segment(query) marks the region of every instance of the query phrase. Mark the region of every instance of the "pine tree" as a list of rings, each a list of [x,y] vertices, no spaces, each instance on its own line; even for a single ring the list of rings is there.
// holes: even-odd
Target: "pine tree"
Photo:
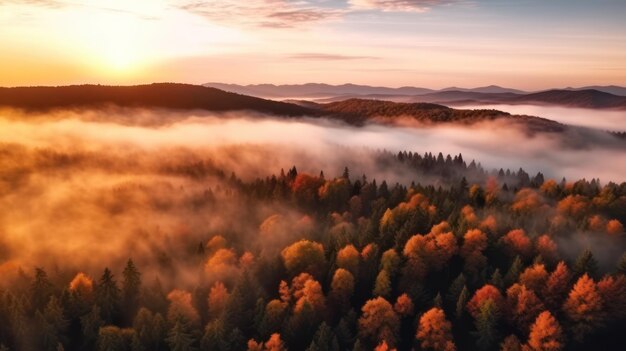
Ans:
[[[191,351],[196,350],[195,344],[195,340],[189,324],[185,322],[182,318],[179,318],[169,332],[166,341],[169,346],[171,351]]]
[[[433,307],[439,308],[443,308],[443,301],[441,295],[441,293],[437,293],[437,294],[433,300]]]
[[[133,261],[129,259],[125,268],[123,271],[122,294],[123,307],[126,323],[130,323],[138,310],[140,303],[141,275],[134,265]]]
[[[464,286],[460,294],[456,303],[455,317],[460,320],[463,316],[469,297],[469,292],[466,286]]]
[[[224,351],[233,351],[244,350],[246,346],[246,340],[243,334],[239,328],[234,328],[228,335],[226,339],[226,345],[223,346]]]
[[[126,344],[123,333],[121,329],[115,326],[106,326],[99,329],[97,347],[97,351],[123,351],[127,349]]]
[[[499,269],[496,269],[492,275],[490,280],[490,284],[496,287],[501,290],[504,289],[504,281]]]
[[[38,329],[40,334],[40,338],[39,343],[42,350],[56,350],[58,345],[63,342],[65,342],[65,338],[64,334],[66,331],[69,323],[65,318],[62,308],[55,297],[51,297],[50,300],[43,313],[38,311],[36,316]]]
[[[475,321],[475,325],[477,330],[475,334],[477,335],[476,345],[479,350],[491,350],[498,343],[499,337],[499,333],[497,329],[498,321],[500,314],[495,304],[492,300],[488,300],[481,305],[479,313]]]
[[[44,309],[48,303],[50,298],[54,292],[54,288],[48,279],[47,274],[44,269],[40,268],[35,268],[35,277],[33,282],[31,286],[31,297],[30,301],[35,309],[40,311]]]
[[[386,270],[381,270],[377,276],[374,289],[373,291],[373,295],[376,296],[388,297],[391,292],[391,283],[388,274]]]
[[[162,345],[162,340],[167,330],[164,319],[159,313],[155,314],[146,308],[141,308],[136,315],[133,322],[133,328],[142,346],[147,350],[158,350]]]
[[[329,326],[323,321],[318,328],[309,347],[306,351],[311,351],[315,350],[320,351],[339,351],[339,343],[335,334]]]
[[[578,278],[587,273],[590,277],[595,277],[598,268],[597,266],[598,264],[592,253],[588,248],[579,255],[572,269],[575,278]]]
[[[446,299],[449,305],[454,305],[458,301],[459,297],[467,282],[465,276],[461,272],[455,279],[450,286],[447,291]]]
[[[83,338],[83,347],[86,349],[93,349],[98,339],[99,332],[100,328],[104,325],[104,321],[102,320],[101,315],[100,308],[97,306],[93,306],[90,312],[84,316],[80,318],[80,321]]]
[[[120,312],[120,290],[117,286],[116,282],[113,278],[111,271],[107,268],[105,268],[104,272],[96,288],[96,304],[100,307],[102,318],[106,324],[111,324],[115,322]]]
[[[509,286],[515,283],[517,280],[522,270],[523,266],[522,259],[518,256],[516,256],[514,260],[506,274],[504,278],[504,282],[505,286]]]

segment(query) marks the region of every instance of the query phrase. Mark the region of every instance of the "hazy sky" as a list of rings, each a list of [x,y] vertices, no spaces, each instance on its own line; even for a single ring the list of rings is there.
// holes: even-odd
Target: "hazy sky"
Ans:
[[[348,82],[392,86],[412,85],[439,88],[453,85],[470,87],[493,84],[526,89],[604,84],[626,85],[626,0],[620,0],[321,0],[162,0],[0,0],[0,85],[56,85],[80,83],[125,84],[159,81],[253,83],[289,83],[322,82],[336,84]]]

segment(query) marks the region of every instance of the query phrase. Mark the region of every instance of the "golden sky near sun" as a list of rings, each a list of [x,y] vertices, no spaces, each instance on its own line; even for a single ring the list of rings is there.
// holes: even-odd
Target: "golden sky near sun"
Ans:
[[[488,1],[458,1],[459,5],[421,7],[406,5],[391,7],[392,1],[248,0],[244,2],[232,0],[205,1],[111,0],[107,1],[37,0],[0,0],[0,86],[78,84],[83,83],[126,84],[166,81],[201,83],[212,81],[239,83],[298,83],[309,82],[378,84],[391,86],[412,85],[438,88],[452,85],[469,86],[496,84],[528,89],[593,84],[626,84],[626,39],[621,26],[608,20],[606,25],[587,27],[581,19],[538,18],[534,14],[494,12]]]

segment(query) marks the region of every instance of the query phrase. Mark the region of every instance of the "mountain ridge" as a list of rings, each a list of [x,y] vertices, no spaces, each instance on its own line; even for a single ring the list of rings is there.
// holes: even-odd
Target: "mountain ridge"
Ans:
[[[60,87],[34,87],[0,88],[0,106],[10,107],[28,110],[45,110],[100,107],[107,106],[146,108],[162,108],[178,110],[202,110],[219,112],[236,111],[250,111],[286,117],[324,117],[355,125],[362,125],[369,122],[380,123],[396,123],[405,117],[424,124],[456,123],[469,124],[498,119],[511,121],[525,125],[531,131],[541,131],[552,132],[565,130],[566,125],[540,117],[515,115],[496,110],[477,110],[457,109],[433,103],[401,103],[377,100],[353,99],[327,103],[303,102],[280,102],[228,92],[213,88],[195,85],[172,83],[154,83],[146,85],[124,86],[80,85]],[[448,91],[441,94],[455,95],[455,91]],[[519,96],[513,93],[505,96]]]

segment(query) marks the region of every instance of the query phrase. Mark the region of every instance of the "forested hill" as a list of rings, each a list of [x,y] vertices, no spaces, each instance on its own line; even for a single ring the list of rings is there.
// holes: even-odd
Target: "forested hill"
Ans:
[[[0,106],[14,107],[29,110],[44,110],[64,108],[70,108],[99,107],[109,105],[125,107],[156,108],[183,109],[181,110],[198,109],[212,111],[250,110],[278,115],[291,116],[298,116],[312,114],[311,110],[296,105],[227,92],[218,89],[194,85],[171,83],[155,83],[147,85],[124,86],[82,85],[55,87],[30,87],[0,88]]]
[[[394,122],[401,117],[408,117],[422,123],[461,123],[470,124],[488,120],[505,119],[521,123],[533,131],[562,131],[564,126],[554,121],[530,116],[518,116],[496,110],[466,110],[454,109],[441,105],[425,103],[398,103],[376,100],[353,99],[325,104],[297,104],[270,100],[232,93],[213,88],[194,85],[170,83],[156,83],[147,85],[125,86],[81,85],[57,87],[30,87],[0,88],[0,106],[39,111],[72,108],[99,108],[107,106],[142,108],[161,108],[181,110],[230,111],[246,110],[280,116],[300,116],[323,117],[340,120],[357,126],[370,121],[386,123]]]
[[[498,119],[508,120],[524,124],[532,131],[547,131],[554,132],[564,130],[565,126],[557,122],[539,117],[514,115],[502,111],[490,109],[479,109],[475,110],[455,109],[441,105],[429,103],[400,103],[376,100],[349,99],[342,101],[329,103],[320,106],[324,111],[338,115],[343,119],[354,124],[363,123],[369,120],[388,121],[403,117],[407,117],[422,123],[454,123],[471,124],[484,121],[492,121]]]

